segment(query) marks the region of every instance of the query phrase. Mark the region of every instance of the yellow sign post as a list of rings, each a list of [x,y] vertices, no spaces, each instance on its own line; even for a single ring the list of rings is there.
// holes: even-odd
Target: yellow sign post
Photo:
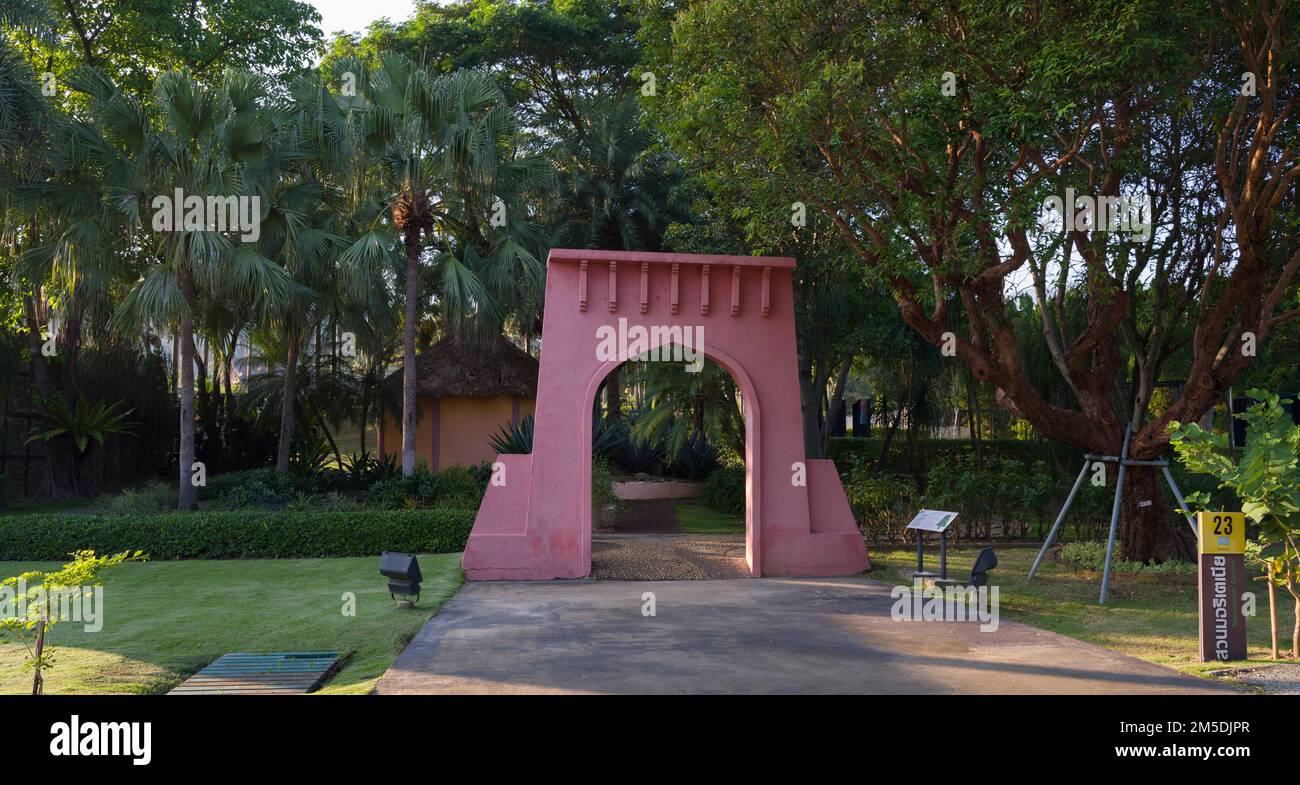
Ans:
[[[1245,547],[1245,516],[1239,512],[1199,512],[1198,518],[1199,561],[1200,655],[1202,661],[1226,661],[1246,659],[1245,617],[1240,610],[1245,583],[1244,551]]]

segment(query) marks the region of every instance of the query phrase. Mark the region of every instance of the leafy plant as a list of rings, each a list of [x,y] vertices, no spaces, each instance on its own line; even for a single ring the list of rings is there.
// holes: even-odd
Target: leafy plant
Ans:
[[[301,477],[310,478],[318,477],[324,474],[334,457],[333,449],[327,439],[318,433],[312,432],[296,444],[296,448],[291,465],[295,473]]]
[[[430,472],[422,465],[410,476],[396,476],[377,482],[368,489],[365,496],[365,503],[368,508],[392,510],[437,507],[451,507],[461,509],[477,509],[491,475],[491,464],[482,464],[474,467],[452,467],[439,472]]]
[[[117,494],[102,498],[97,505],[98,510],[103,513],[113,515],[122,515],[163,512],[175,509],[177,504],[176,489],[169,483],[155,481],[137,488],[126,489]]]
[[[595,457],[592,464],[592,504],[598,507],[603,507],[609,505],[618,505],[619,501],[614,491],[613,484],[613,473],[608,461],[600,457]]]
[[[646,472],[656,464],[662,462],[666,456],[667,451],[663,442],[654,435],[638,436],[634,432],[626,441],[616,459],[617,464],[626,471],[633,473]]]
[[[1097,541],[1082,541],[1069,543],[1061,547],[1060,554],[1062,559],[1084,569],[1100,572],[1104,570],[1106,548],[1104,543]],[[1196,566],[1185,561],[1171,560],[1157,564],[1125,560],[1115,560],[1112,564],[1113,571],[1118,573],[1137,574],[1155,574],[1192,575],[1196,574]]]
[[[719,512],[736,515],[743,514],[745,509],[745,468],[741,466],[726,466],[715,471],[705,479],[698,498],[701,504]]]
[[[93,550],[77,550],[72,553],[74,560],[53,571],[31,571],[0,581],[4,593],[22,600],[26,610],[26,615],[6,615],[0,618],[0,644],[19,641],[27,645],[29,657],[24,666],[33,670],[33,695],[42,694],[45,673],[54,663],[46,640],[48,631],[61,620],[58,610],[70,599],[77,601],[84,599],[98,581],[103,572],[126,561],[143,561],[145,557],[142,551],[124,551],[112,556],[96,556]]]
[[[517,423],[511,422],[504,423],[496,434],[489,438],[489,443],[498,454],[531,454],[533,446],[534,415],[527,415]],[[617,420],[611,420],[595,415],[593,419],[592,440],[592,456],[603,456],[612,459],[620,451],[627,436],[627,426]]]
[[[1236,416],[1247,423],[1247,439],[1239,458],[1235,460],[1228,448],[1226,436],[1213,435],[1194,423],[1185,424],[1171,423],[1171,442],[1179,458],[1189,470],[1214,476],[1223,488],[1231,490],[1241,501],[1241,512],[1258,527],[1259,560],[1272,584],[1286,588],[1296,601],[1292,646],[1292,655],[1300,659],[1300,429],[1278,395],[1261,389],[1249,389],[1246,394],[1258,401]],[[1197,492],[1186,496],[1187,503],[1204,511],[1212,501],[1207,493]]]
[[[533,415],[527,415],[517,422],[512,421],[504,423],[498,433],[492,436],[489,440],[490,445],[499,454],[528,454],[532,453],[534,420]]]
[[[124,402],[119,401],[111,404],[101,401],[91,403],[83,395],[74,407],[69,407],[61,395],[55,394],[38,401],[38,412],[46,422],[44,429],[35,431],[27,437],[27,442],[46,441],[62,436],[70,437],[79,453],[84,453],[92,441],[102,446],[106,436],[111,434],[130,433],[130,424],[126,418],[131,414],[131,410],[119,411]]]
[[[702,479],[715,471],[720,464],[719,453],[718,449],[711,444],[702,432],[696,432],[685,441],[679,455],[672,462],[671,468],[675,474],[679,474],[691,480]]]
[[[905,538],[905,527],[920,507],[920,497],[914,482],[906,475],[895,476],[879,472],[869,463],[855,465],[844,483],[845,492],[856,521],[867,538],[875,542],[900,541]]]
[[[593,413],[593,424],[592,455],[612,461],[621,449],[628,436],[626,423],[619,419],[611,419]]]

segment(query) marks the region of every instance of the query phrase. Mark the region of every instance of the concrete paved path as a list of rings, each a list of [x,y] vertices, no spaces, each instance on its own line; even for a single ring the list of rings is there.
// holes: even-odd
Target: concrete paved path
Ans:
[[[1236,692],[1232,689],[1068,638],[1004,620],[997,632],[981,633],[976,622],[893,622],[889,585],[860,578],[799,580],[770,578],[754,580],[654,582],[509,582],[468,584],[425,626],[376,686],[380,694],[419,693],[1005,693],[1015,694]],[[656,594],[656,616],[642,616],[644,592]]]

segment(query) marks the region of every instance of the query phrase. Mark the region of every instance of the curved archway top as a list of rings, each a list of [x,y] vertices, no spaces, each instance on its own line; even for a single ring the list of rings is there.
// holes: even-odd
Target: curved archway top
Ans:
[[[837,575],[858,573],[868,565],[863,543],[832,462],[805,458],[794,324],[792,258],[556,249],[549,254],[532,455],[498,456],[505,481],[488,486],[463,557],[464,568],[471,579],[577,578],[590,574],[590,418],[594,388],[612,366],[667,345],[683,347],[670,358],[657,353],[650,359],[675,362],[712,355],[738,381],[755,416],[746,422],[746,558],[753,575]]]

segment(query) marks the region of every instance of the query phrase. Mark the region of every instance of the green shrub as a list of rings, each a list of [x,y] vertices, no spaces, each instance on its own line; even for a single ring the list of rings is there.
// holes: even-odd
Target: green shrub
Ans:
[[[110,552],[143,550],[154,560],[184,559],[299,558],[378,555],[382,551],[445,553],[463,550],[475,517],[474,510],[438,509],[406,511],[297,512],[209,511],[126,516],[47,514],[0,517],[0,560],[29,561],[56,561],[78,550]]]
[[[1059,550],[1062,559],[1079,567],[1099,572],[1104,571],[1106,543],[1096,541],[1067,543]],[[1118,560],[1113,563],[1113,572],[1117,573],[1138,574],[1192,575],[1196,573],[1197,567],[1190,563],[1171,560],[1160,564],[1148,564],[1134,561]]]
[[[259,478],[250,480],[227,490],[212,503],[212,509],[229,510],[260,510],[279,509],[287,505],[296,496],[291,482],[269,483]]]
[[[337,491],[329,491],[323,493],[307,495],[299,494],[284,506],[285,510],[302,512],[311,511],[336,512],[353,511],[364,509],[363,505],[359,500]]]
[[[844,483],[844,488],[856,521],[866,537],[873,542],[884,542],[904,539],[906,526],[920,508],[919,496],[914,482],[907,475],[893,476],[876,472],[868,466],[861,465],[854,468]]]
[[[394,477],[374,483],[365,494],[365,504],[368,508],[393,510],[432,507],[455,507],[469,509],[478,508],[491,476],[491,464],[485,463],[472,467],[454,467],[438,472],[418,468],[412,475]]]
[[[717,469],[704,480],[699,496],[700,503],[719,512],[737,515],[743,514],[745,510],[745,467],[730,465]]]
[[[136,488],[126,489],[117,494],[100,499],[96,505],[96,509],[104,514],[117,515],[159,513],[175,510],[177,506],[177,490],[174,483],[165,483],[161,481],[155,481]]]
[[[1014,460],[1026,468],[1041,460],[1051,471],[1061,467],[1067,472],[1077,469],[1082,459],[1079,451],[1064,444],[1047,441],[1004,439],[993,439],[982,442],[986,459],[993,457]],[[835,437],[830,440],[829,457],[842,469],[850,465],[852,460],[875,462],[879,458],[884,441],[877,437],[867,438]],[[923,438],[918,440],[916,447],[916,468],[922,472],[941,457],[954,457],[969,453],[973,455],[974,447],[968,439],[933,439]],[[904,433],[900,433],[892,440],[885,469],[897,473],[908,469],[905,462],[906,440]]]
[[[619,500],[615,494],[613,486],[613,472],[608,459],[597,456],[592,462],[592,503],[598,508],[613,504],[617,505]]]
[[[291,473],[282,473],[271,467],[217,473],[207,478],[207,485],[197,489],[200,500],[217,502],[217,506],[235,509],[260,506],[260,503],[281,505],[286,503],[298,493],[313,493],[318,490],[316,481]]]

